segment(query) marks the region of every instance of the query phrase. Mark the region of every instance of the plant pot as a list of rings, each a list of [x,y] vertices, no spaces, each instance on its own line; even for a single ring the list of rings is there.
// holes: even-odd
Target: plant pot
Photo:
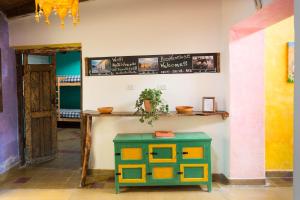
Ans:
[[[144,100],[144,107],[146,112],[151,112],[152,107],[151,104],[150,100]]]

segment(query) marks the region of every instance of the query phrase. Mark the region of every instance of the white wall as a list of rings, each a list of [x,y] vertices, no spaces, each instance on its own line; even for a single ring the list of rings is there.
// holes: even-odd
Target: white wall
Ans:
[[[221,52],[221,73],[213,74],[148,75],[138,76],[88,77],[83,77],[83,109],[95,109],[100,106],[109,105],[114,106],[116,111],[134,110],[134,104],[141,90],[147,87],[167,86],[163,96],[170,105],[172,111],[176,105],[193,105],[196,110],[200,109],[201,96],[216,96],[219,110],[226,110],[228,106],[228,37],[229,27],[249,14],[249,10],[254,11],[254,1],[236,0],[136,0],[98,0],[80,4],[81,23],[75,28],[70,25],[70,19],[68,19],[64,31],[60,27],[58,21],[55,17],[51,18],[52,23],[49,27],[43,23],[35,24],[33,15],[26,17],[11,20],[9,24],[10,32],[10,46],[45,44],[72,43],[81,42],[83,57],[104,56],[115,56],[161,54]],[[93,130],[94,143],[92,151],[91,168],[113,169],[113,148],[112,139],[118,132],[143,132],[161,129],[171,129],[175,131],[204,131],[213,137],[213,173],[228,173],[228,156],[229,142],[228,123],[219,117],[202,117],[164,118],[160,120],[151,127],[139,123],[136,118],[117,118],[100,118],[94,119]],[[134,85],[134,90],[127,90],[128,85]]]

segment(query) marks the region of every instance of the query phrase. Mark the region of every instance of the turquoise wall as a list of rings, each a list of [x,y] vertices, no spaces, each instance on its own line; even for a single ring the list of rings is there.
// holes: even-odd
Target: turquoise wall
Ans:
[[[56,56],[56,75],[80,75],[80,73],[81,57],[80,52],[76,51],[70,51],[72,52],[61,53],[57,53]]]
[[[57,76],[68,75],[80,75],[81,65],[81,57],[80,52],[76,51],[72,51],[70,52],[62,53],[60,52],[56,54],[56,74]],[[61,108],[72,109],[80,109],[80,87],[75,86],[77,87],[61,87],[61,102],[60,104]]]

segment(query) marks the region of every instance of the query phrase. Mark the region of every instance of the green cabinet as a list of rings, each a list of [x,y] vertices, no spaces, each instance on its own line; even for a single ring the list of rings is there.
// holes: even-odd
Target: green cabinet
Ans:
[[[211,163],[211,138],[204,133],[200,132],[195,132],[193,133],[175,133],[175,138],[155,138],[152,133],[137,134],[129,133],[117,135],[114,140],[115,148],[115,178],[116,192],[119,193],[119,188],[123,186],[138,186],[171,185],[207,185],[209,193],[212,188]]]

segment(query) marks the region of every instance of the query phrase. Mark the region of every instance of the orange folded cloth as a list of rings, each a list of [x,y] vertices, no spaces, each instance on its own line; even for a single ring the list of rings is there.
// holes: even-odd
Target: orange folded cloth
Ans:
[[[154,136],[157,137],[169,137],[167,138],[171,137],[175,137],[175,133],[174,135],[173,131],[155,131],[155,132]]]

